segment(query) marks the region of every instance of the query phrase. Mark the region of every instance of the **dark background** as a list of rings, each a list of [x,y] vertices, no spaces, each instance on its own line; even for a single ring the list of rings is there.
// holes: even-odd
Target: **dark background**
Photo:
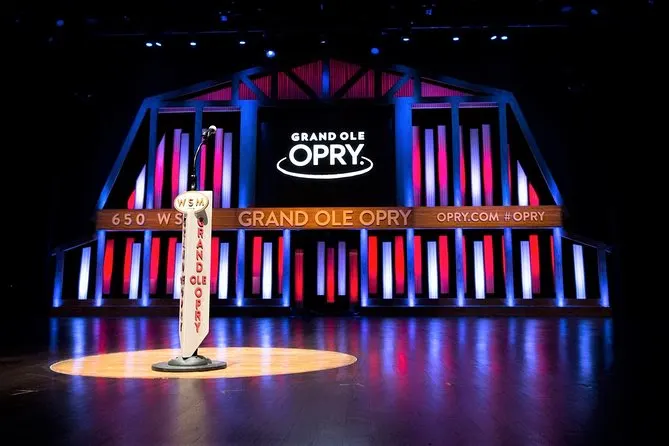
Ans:
[[[3,190],[30,194],[30,213],[7,206],[3,220],[7,258],[2,289],[9,323],[20,323],[27,316],[47,313],[51,298],[46,266],[49,252],[57,244],[92,235],[95,201],[142,98],[261,64],[302,62],[325,53],[347,60],[373,60],[402,64],[512,91],[516,95],[564,197],[573,231],[612,244],[611,287],[617,345],[630,346],[615,357],[638,368],[654,364],[653,353],[667,336],[655,321],[666,295],[660,279],[667,274],[661,261],[664,221],[648,209],[662,209],[666,174],[660,139],[663,90],[659,14],[653,1],[570,2],[548,1],[491,2],[477,1],[440,3],[429,17],[422,2],[339,2],[247,2],[250,16],[229,1],[195,8],[180,2],[92,4],[80,10],[56,1],[48,6],[28,2],[6,5],[2,28],[10,34],[4,45]],[[628,382],[627,396],[648,400],[658,395],[657,380],[645,373]],[[489,41],[492,31],[509,34],[509,41]],[[269,62],[263,55],[268,46],[276,50],[278,56]],[[144,41],[161,39],[162,48],[145,48]],[[8,225],[22,211],[22,226]],[[377,57],[370,56],[371,45],[382,49]],[[411,33],[411,42],[401,42],[402,33]],[[227,23],[220,22],[220,10],[229,15]],[[249,42],[241,48],[238,33]],[[426,29],[408,31],[412,23]],[[462,38],[458,43],[451,41],[455,32]],[[259,14],[266,22],[252,23]],[[62,27],[55,26],[58,18],[65,19]],[[197,47],[188,46],[191,39],[197,40]],[[614,425],[620,419],[604,419]]]
[[[364,106],[358,105],[336,106],[277,108],[260,109],[260,130],[257,156],[256,195],[255,205],[263,207],[279,206],[395,206],[395,168],[393,109],[389,106]],[[324,141],[293,142],[290,137],[295,132],[317,133],[331,131],[339,134],[343,131],[355,132],[365,131],[365,140],[348,142],[355,149],[360,142],[365,144],[358,157],[364,156],[370,158],[374,164],[372,170],[360,176],[336,179],[307,179],[288,176],[278,171],[276,167],[277,161],[286,156],[294,145],[303,143],[313,148],[313,144],[343,143],[338,139],[332,142]],[[301,173],[336,173],[340,171],[352,171],[348,152],[343,158],[350,164],[334,171],[330,166],[313,166],[313,162],[301,168],[294,167],[286,159],[281,167]],[[330,162],[327,158],[319,160],[321,164]],[[298,153],[298,159],[303,159],[304,151]]]

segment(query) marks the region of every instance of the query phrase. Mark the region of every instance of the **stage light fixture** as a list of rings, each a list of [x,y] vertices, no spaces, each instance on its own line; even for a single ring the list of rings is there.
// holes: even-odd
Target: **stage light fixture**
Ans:
[[[591,9],[590,13],[592,14],[590,15],[597,16],[599,14],[598,10],[593,8],[594,9]]]
[[[370,51],[372,55],[378,55],[380,52],[379,48],[375,47],[372,47]]]
[[[492,35],[494,36],[491,36],[490,40],[495,40],[497,39],[497,35]]]
[[[460,40],[460,38],[456,36],[451,39],[456,42]]]
[[[153,43],[151,42],[146,42],[145,45],[147,47],[153,47]]]
[[[227,22],[228,20],[228,16],[224,14],[220,14],[219,17],[220,21],[223,22]]]
[[[246,44],[246,41],[244,40],[240,40],[239,43],[239,45],[243,45],[242,46]]]
[[[191,41],[190,44],[191,47],[193,47],[197,46],[197,42],[193,41]]]
[[[162,44],[160,42],[156,42],[155,45],[158,47],[162,47]]]
[[[265,54],[266,54],[266,57],[270,58],[274,58],[276,55],[275,51],[270,49],[271,50],[267,50]]]
[[[63,19],[58,19],[56,22],[56,26],[59,27],[60,27],[64,26],[64,22],[65,23]]]
[[[409,42],[410,40],[411,39],[407,36],[403,36],[402,39],[403,42]]]
[[[327,43],[326,40],[324,40],[324,39],[319,42],[322,44],[326,44]]]
[[[504,35],[502,37],[501,35],[501,40],[505,41],[508,40],[508,36]]]

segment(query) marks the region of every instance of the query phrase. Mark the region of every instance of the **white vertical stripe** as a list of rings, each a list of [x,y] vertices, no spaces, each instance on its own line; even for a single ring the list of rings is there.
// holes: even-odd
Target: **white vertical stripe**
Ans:
[[[532,299],[532,278],[531,273],[530,250],[530,246],[529,241],[521,241],[521,273],[522,293],[523,299]],[[511,261],[508,258],[507,261]]]
[[[318,242],[317,245],[317,295],[322,296],[325,294],[325,242]]]
[[[232,166],[232,133],[224,133],[223,165],[222,196],[222,208],[231,208],[231,186],[232,172],[231,174]]]
[[[471,173],[472,201],[472,206],[481,206],[481,167],[480,156],[479,133],[478,128],[474,129],[470,129],[470,151]]]
[[[438,299],[438,272],[437,249],[437,242],[433,241],[427,242],[427,246],[428,290],[428,299]]]
[[[485,279],[484,262],[483,241],[474,241],[474,268],[475,290],[475,295],[476,299],[485,299]]]
[[[86,300],[88,293],[90,272],[91,254],[91,247],[83,247],[82,252],[80,270],[79,280],[78,297],[79,300]]]
[[[179,172],[179,193],[183,193],[187,190],[189,157],[190,152],[189,147],[189,133],[181,133],[181,151],[179,161],[180,161]]]
[[[139,286],[140,273],[141,259],[141,253],[142,243],[133,243],[132,248],[131,266],[130,281],[129,298],[132,300],[136,300],[138,296]]]
[[[520,206],[529,206],[528,193],[528,186],[527,177],[522,167],[518,161],[517,165],[518,175],[518,202]]]
[[[145,187],[146,179],[146,165],[144,165],[140,173],[137,178],[136,182],[135,193],[135,209],[142,209],[144,206]]]
[[[441,157],[446,161],[446,166],[448,166],[448,160],[446,150],[446,126],[442,125],[438,127],[438,150]],[[440,206],[448,206],[448,181],[443,182],[445,183],[439,185]],[[446,173],[448,170],[446,168]]]
[[[492,166],[492,153],[491,140],[490,125],[485,123],[482,127],[483,151],[483,156],[484,164],[486,159],[490,160]],[[485,184],[484,187],[484,197],[485,205],[489,206],[493,205],[493,185],[491,184],[488,190],[485,190]]]
[[[262,299],[271,299],[272,289],[272,242],[263,242],[263,252],[262,275]]]
[[[383,242],[382,245],[383,279],[382,277],[383,295],[383,299],[392,299],[392,283],[393,279],[392,256],[392,242]]]
[[[338,263],[337,268],[337,281],[338,295],[342,296],[346,294],[346,258],[347,260],[346,251],[346,244],[343,240],[338,243],[338,250],[337,259]]]
[[[431,207],[435,207],[435,172],[434,149],[434,140],[433,129],[425,129],[425,147],[424,151],[425,167],[426,202],[426,206]]]
[[[229,266],[229,243],[221,243],[219,253],[219,266],[218,299],[228,299],[228,288]]]
[[[573,246],[574,268],[575,277],[576,293],[576,299],[586,299],[585,279],[584,264],[583,253],[583,249],[582,245],[574,244]]]
[[[174,278],[174,282],[173,299],[181,299],[181,286],[182,262],[182,242],[177,242],[175,250],[175,261]]]

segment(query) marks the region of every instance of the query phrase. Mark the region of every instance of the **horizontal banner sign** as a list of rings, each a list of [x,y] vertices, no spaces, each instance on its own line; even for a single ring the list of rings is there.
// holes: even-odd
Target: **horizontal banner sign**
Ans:
[[[405,229],[410,228],[427,229],[472,228],[523,228],[562,227],[562,212],[560,206],[481,206],[479,207],[364,207],[343,208],[251,208],[213,209],[213,230],[240,229]],[[148,209],[144,210],[102,210],[97,213],[97,230],[180,230],[182,223],[182,215],[179,211],[168,209]]]

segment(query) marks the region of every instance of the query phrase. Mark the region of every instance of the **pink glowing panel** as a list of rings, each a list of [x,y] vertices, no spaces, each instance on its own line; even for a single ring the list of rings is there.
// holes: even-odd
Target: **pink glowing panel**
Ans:
[[[175,257],[177,254],[176,248],[177,244],[177,240],[176,237],[170,237],[168,241],[166,273],[166,293],[169,294],[173,292],[174,285],[175,265]],[[180,251],[177,255],[181,255]]]
[[[326,293],[326,297],[327,303],[335,303],[335,249],[328,247],[327,250],[327,272],[326,274],[327,278]]]
[[[173,136],[172,162],[171,169],[171,197],[172,201],[175,199],[179,192],[180,165],[181,143],[181,129],[175,129]]]
[[[346,251],[346,244],[343,240],[338,242],[337,263],[337,294],[343,297],[346,293],[346,262],[347,258]]]
[[[405,290],[405,258],[404,237],[400,235],[395,236],[394,255],[395,264],[394,267],[395,272],[394,277],[395,275],[396,292],[399,294],[403,294]]]
[[[106,241],[104,254],[103,265],[103,294],[108,294],[110,293],[112,273],[113,269],[114,249],[114,239]]]
[[[221,208],[222,195],[223,165],[223,129],[217,129],[215,136],[214,154],[213,191],[213,208]]]
[[[481,206],[481,167],[480,158],[479,135],[478,129],[470,129],[470,152],[472,199],[472,206]]]
[[[416,126],[413,126],[413,134],[412,157],[412,168],[413,190],[413,196],[414,206],[421,206],[421,170],[420,147],[420,128]]]
[[[494,268],[493,235],[484,235],[484,241],[483,239],[484,249],[484,261],[486,293],[490,294],[494,294],[494,283],[495,279]]]
[[[165,141],[166,137],[164,134],[157,148],[156,153],[156,160],[154,178],[154,201],[153,208],[162,208],[162,196],[164,180],[164,169],[165,147]]]
[[[466,188],[466,175],[465,160],[464,143],[462,133],[462,126],[459,127],[460,141],[460,176],[461,198],[461,205],[465,206]]]
[[[449,263],[448,240],[448,236],[438,236],[439,260],[439,268],[440,290],[440,294],[448,294],[450,285],[449,280]]]
[[[144,165],[136,181],[135,194],[135,205],[134,209],[143,209],[144,207],[145,190],[146,176],[146,165]]]
[[[232,173],[232,133],[225,133],[224,136],[223,165],[222,194],[221,208],[231,208],[231,195]]]
[[[446,137],[446,126],[440,125],[437,129],[437,142],[438,146],[437,159],[438,184],[440,201],[439,202],[440,206],[448,206],[448,168],[446,148],[447,148]]]
[[[433,129],[425,129],[425,145],[424,149],[425,169],[426,203],[426,206],[430,207],[434,207],[436,198],[435,193],[435,173],[434,150],[434,133]]]
[[[483,177],[484,199],[485,206],[489,206],[493,205],[493,184],[494,186],[493,173],[492,149],[490,125],[484,124],[482,127],[483,151]]]
[[[316,286],[317,290],[317,295],[322,297],[325,293],[325,242],[317,242],[317,282]]]
[[[160,262],[160,238],[154,237],[151,241],[150,273],[150,277],[149,281],[150,287],[150,294],[155,294],[157,289],[158,278],[158,274]]]
[[[219,272],[219,263],[217,260],[219,257],[219,250],[220,248],[219,237],[212,237],[211,254],[211,268],[210,287],[210,291],[212,294],[217,292],[218,288]]]
[[[184,193],[187,189],[188,177],[189,155],[190,151],[189,140],[189,134],[185,133],[181,133],[181,140],[179,166],[179,172],[178,193]]]
[[[261,289],[261,278],[262,256],[262,237],[253,237],[252,242],[252,294],[259,294]]]
[[[295,271],[294,275],[295,291],[295,300],[299,303],[303,302],[304,294],[304,254],[303,250],[297,249],[295,252]]]

